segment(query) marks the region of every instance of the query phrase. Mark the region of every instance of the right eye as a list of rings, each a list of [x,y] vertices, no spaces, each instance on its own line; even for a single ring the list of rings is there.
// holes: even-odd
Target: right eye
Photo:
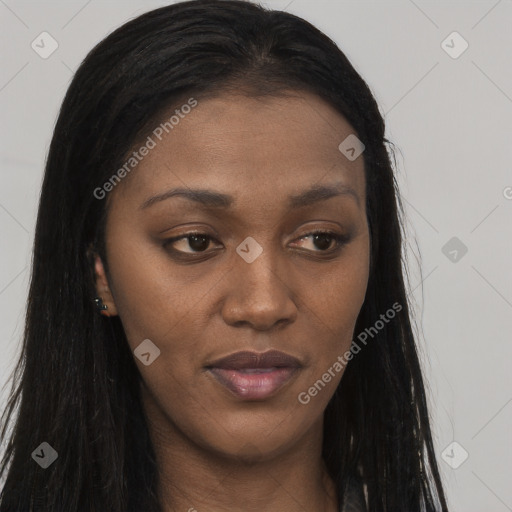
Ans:
[[[209,242],[216,239],[205,233],[195,232],[191,232],[165,240],[164,247],[172,246],[170,250],[175,253],[188,254],[199,254],[204,253],[209,246]],[[187,247],[193,251],[191,252],[185,250]],[[178,244],[182,249],[176,248]]]

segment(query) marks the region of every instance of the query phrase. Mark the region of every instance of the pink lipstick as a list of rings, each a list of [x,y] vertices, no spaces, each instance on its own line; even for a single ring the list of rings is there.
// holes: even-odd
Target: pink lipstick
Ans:
[[[210,363],[206,367],[216,380],[237,396],[245,400],[263,400],[272,396],[289,381],[292,377],[302,366],[297,358],[282,352],[273,350],[263,353],[245,351],[235,353]]]

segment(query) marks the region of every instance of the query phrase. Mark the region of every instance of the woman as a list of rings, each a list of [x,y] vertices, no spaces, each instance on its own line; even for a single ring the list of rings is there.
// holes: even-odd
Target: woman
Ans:
[[[19,409],[2,466],[7,479],[1,495],[0,511],[283,511],[447,511],[434,452],[424,388],[412,330],[401,265],[402,240],[399,202],[381,116],[368,86],[329,38],[300,18],[238,0],[196,0],[157,9],[125,24],[93,49],[78,70],[64,100],[49,151],[38,216],[24,346],[4,421],[3,437],[17,405]]]

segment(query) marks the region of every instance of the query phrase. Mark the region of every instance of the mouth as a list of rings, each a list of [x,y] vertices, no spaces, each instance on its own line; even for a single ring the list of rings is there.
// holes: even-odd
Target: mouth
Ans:
[[[215,380],[239,398],[246,400],[263,400],[275,395],[302,367],[298,359],[282,352],[272,350],[261,354],[253,352],[238,352],[213,362],[205,367]]]

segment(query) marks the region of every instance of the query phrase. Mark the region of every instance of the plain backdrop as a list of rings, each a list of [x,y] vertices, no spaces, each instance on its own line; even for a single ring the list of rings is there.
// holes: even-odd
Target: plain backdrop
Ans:
[[[408,216],[411,299],[417,306],[417,321],[422,331],[420,343],[429,396],[436,449],[450,504],[453,512],[501,512],[512,510],[511,466],[512,396],[511,375],[512,279],[510,269],[512,246],[512,0],[442,2],[405,0],[390,2],[322,0],[277,0],[261,2],[274,9],[283,9],[307,19],[334,39],[370,86],[386,119],[388,137],[397,146],[397,171]],[[0,189],[0,386],[5,386],[0,397],[3,411],[9,386],[8,380],[20,349],[38,198],[46,155],[59,107],[76,68],[91,48],[113,30],[135,16],[167,3],[152,1],[86,1],[32,2],[0,0],[2,59],[0,69],[1,146]],[[30,45],[45,31],[59,44],[55,52],[44,60]]]

